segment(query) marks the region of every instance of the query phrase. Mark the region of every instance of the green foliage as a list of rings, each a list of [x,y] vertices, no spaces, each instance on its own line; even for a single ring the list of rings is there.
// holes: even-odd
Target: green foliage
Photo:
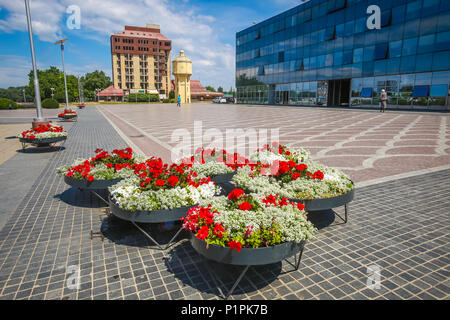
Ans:
[[[133,102],[158,102],[159,100],[159,95],[157,94],[129,94],[128,97],[128,102],[132,103]]]
[[[206,86],[205,89],[212,92],[216,92],[216,90],[211,86]]]
[[[56,100],[47,98],[42,101],[42,107],[48,109],[57,109],[59,108],[59,104]]]
[[[6,89],[0,88],[0,98],[4,98],[12,100],[18,102],[25,102],[24,99],[23,89],[26,87],[22,86],[20,87],[10,87]],[[35,98],[31,96],[25,92],[25,97],[27,102],[32,102]]]
[[[96,70],[86,74],[86,76],[79,78],[82,85],[84,96],[87,101],[96,101],[95,90],[98,89],[102,90],[112,85],[110,77],[106,75],[103,71]]]
[[[222,87],[220,85],[217,90],[217,92],[223,93],[224,91]]]
[[[169,99],[175,99],[175,93],[172,89],[169,94]]]
[[[10,104],[12,109],[17,109],[18,107],[18,106],[15,102],[10,99],[2,98],[0,98],[0,109],[9,109],[9,106]]]

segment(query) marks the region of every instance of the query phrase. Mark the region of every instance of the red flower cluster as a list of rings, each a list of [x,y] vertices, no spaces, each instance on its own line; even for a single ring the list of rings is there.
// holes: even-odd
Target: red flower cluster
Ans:
[[[259,151],[268,151],[274,153],[278,153],[282,155],[290,156],[291,154],[291,153],[285,145],[281,145],[277,142],[273,142],[271,146],[267,144],[262,147],[263,148],[256,150]]]
[[[296,203],[292,201],[290,201],[286,198],[281,198],[277,195],[271,195],[273,194],[269,195],[264,199],[262,201],[268,207],[272,205],[278,207],[286,206],[288,205],[297,206],[298,210],[303,210],[305,207],[305,205],[301,203]]]
[[[281,161],[277,160],[270,164],[263,164],[259,162],[256,166],[255,169],[257,175],[269,175],[278,178],[279,180],[288,181],[296,180],[300,178],[314,179],[323,180],[325,175],[319,170],[313,173],[308,171],[308,166],[302,163],[298,164],[293,161]],[[251,173],[254,177],[255,172]]]
[[[63,127],[59,126],[54,126],[50,124],[46,124],[48,125],[41,125],[36,128],[29,130],[23,131],[21,134],[23,138],[33,140],[36,138],[36,134],[38,134],[48,132],[64,132]]]
[[[96,156],[91,158],[90,160],[86,160],[83,164],[72,167],[68,169],[67,177],[73,177],[86,179],[89,181],[93,181],[94,177],[89,174],[96,165],[104,163],[109,169],[113,168],[115,173],[125,168],[136,169],[134,168],[138,165],[134,163],[133,156],[133,152],[131,148],[127,148],[122,150],[114,150],[111,154],[106,151],[102,149],[95,149]]]

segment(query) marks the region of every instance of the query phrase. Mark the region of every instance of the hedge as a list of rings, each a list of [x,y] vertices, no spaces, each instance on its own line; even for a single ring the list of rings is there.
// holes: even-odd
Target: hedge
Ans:
[[[10,104],[12,109],[17,109],[18,107],[18,105],[13,101],[9,99],[5,98],[0,98],[0,109],[9,109],[9,106]]]
[[[42,101],[42,107],[48,109],[57,109],[59,108],[59,104],[56,100],[48,98]]]

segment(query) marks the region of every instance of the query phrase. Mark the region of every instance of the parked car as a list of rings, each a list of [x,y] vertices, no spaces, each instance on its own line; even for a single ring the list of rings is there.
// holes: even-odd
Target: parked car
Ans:
[[[222,97],[221,99],[220,97],[219,103],[227,103],[227,99]]]

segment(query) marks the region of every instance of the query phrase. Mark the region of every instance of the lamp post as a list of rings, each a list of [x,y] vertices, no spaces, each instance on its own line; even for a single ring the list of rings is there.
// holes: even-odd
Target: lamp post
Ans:
[[[25,89],[22,89],[23,93],[24,100],[25,104],[27,101],[26,100]]]
[[[51,91],[51,96],[53,100],[54,94],[54,92],[55,88],[50,88],[52,92]]]
[[[35,97],[36,106],[37,114],[37,118],[33,119],[32,124],[33,128],[43,124],[48,124],[49,122],[43,117],[41,101],[39,81],[38,79],[34,47],[32,28],[31,18],[30,11],[29,0],[25,0],[25,5],[27,20],[29,38],[30,42],[30,46],[32,61],[34,81]]]
[[[98,88],[96,90],[97,100],[98,104],[99,102],[99,98],[98,93],[102,90]]]
[[[67,86],[66,75],[64,60],[64,42],[68,40],[69,39],[65,38],[56,42],[55,44],[60,44],[61,46],[62,61],[64,77],[65,92],[66,106],[65,110],[69,110],[69,103]]]

